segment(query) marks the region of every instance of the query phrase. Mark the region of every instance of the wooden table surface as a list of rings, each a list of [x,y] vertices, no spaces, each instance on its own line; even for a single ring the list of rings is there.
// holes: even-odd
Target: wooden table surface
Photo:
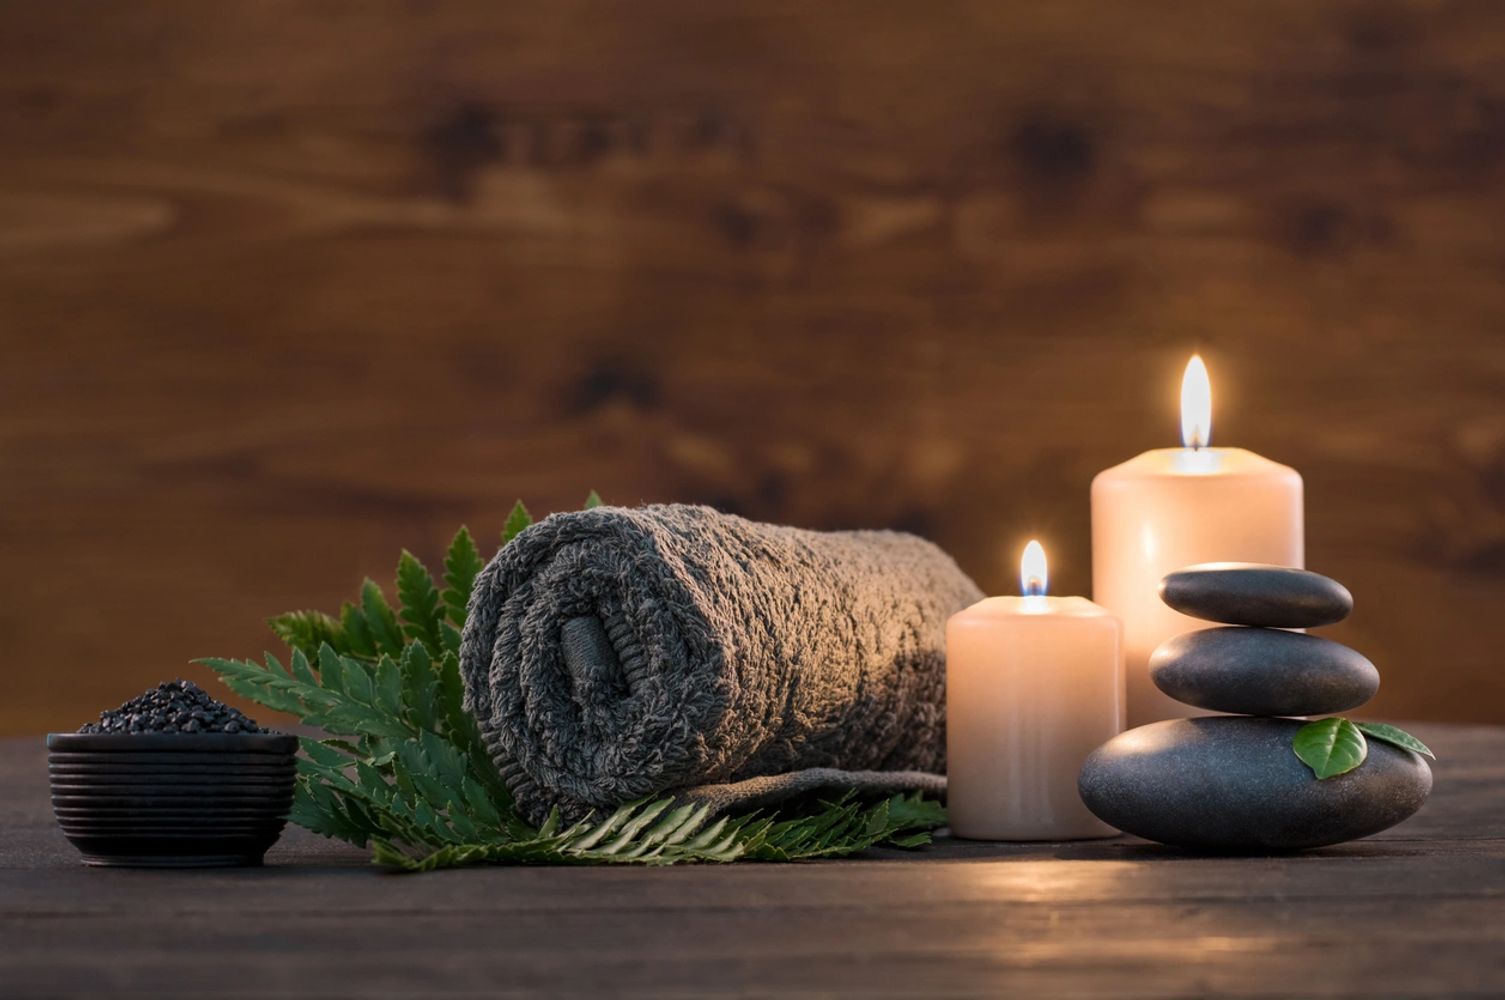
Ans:
[[[395,996],[784,994],[1201,997],[1206,996],[1499,997],[1505,988],[1505,728],[1413,726],[1440,755],[1434,797],[1416,818],[1373,839],[1291,857],[1237,858],[1190,855],[1127,839],[1070,844],[990,845],[945,840],[922,853],[876,852],[872,859],[800,865],[735,865],[661,869],[497,868],[400,877],[370,869],[362,853],[290,829],[262,869],[179,872],[86,869],[51,821],[42,740],[0,742],[0,994],[8,998],[77,995],[166,996],[220,991],[233,996]]]

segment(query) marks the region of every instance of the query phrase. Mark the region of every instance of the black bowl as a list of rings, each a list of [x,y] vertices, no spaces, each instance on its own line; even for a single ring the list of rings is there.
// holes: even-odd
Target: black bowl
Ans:
[[[49,760],[57,765],[108,766],[112,767],[157,765],[175,768],[192,766],[265,768],[279,766],[280,758],[264,754],[254,754],[231,751],[220,752],[208,751],[186,751],[174,753],[164,751],[138,752],[129,751],[85,753],[77,751],[54,751]],[[182,737],[186,739],[203,739],[196,733]]]
[[[53,810],[59,822],[67,822],[71,819],[98,819],[104,821],[132,816],[145,816],[190,819],[217,819],[221,816],[246,816],[250,818],[261,818],[266,815],[266,804],[256,803],[245,806],[217,806],[206,808],[190,806],[100,806],[94,803],[79,806],[63,803],[53,803]]]
[[[227,811],[257,810],[258,814],[284,818],[292,803],[292,795],[254,800],[223,801],[201,804],[175,799],[131,800],[111,799],[92,802],[73,799],[53,799],[54,812],[60,820],[63,816],[78,818],[87,816],[144,815],[190,811],[207,816],[219,815]]]
[[[251,824],[184,827],[168,824],[155,824],[96,826],[65,826],[65,835],[71,839],[75,837],[101,838],[111,836],[129,837],[135,839],[158,837],[169,840],[177,838],[204,838],[220,840],[228,838],[250,838],[277,837],[283,825],[279,822],[271,824]]]
[[[126,779],[147,782],[160,779],[189,782],[221,782],[232,779],[248,782],[278,782],[294,768],[292,764],[261,764],[232,767],[227,765],[189,764],[52,764],[46,772],[57,779],[72,782],[118,782]]]
[[[256,835],[279,832],[284,824],[282,820],[226,822],[163,821],[159,822],[133,821],[114,823],[97,822],[85,823],[64,822],[60,824],[68,835],[98,836],[112,833],[135,836],[157,835],[170,836],[205,836]]]
[[[259,866],[267,849],[278,839],[292,804],[298,738],[280,734],[98,734],[70,733],[48,735],[49,767],[54,811],[65,836],[82,852],[84,863],[97,866],[160,867]]]
[[[216,782],[207,784],[202,782],[103,782],[64,782],[53,778],[53,798],[159,798],[174,795],[179,798],[261,798],[286,792],[294,776],[290,774],[279,782],[258,782],[254,783]]]
[[[208,779],[198,776],[190,776],[178,782],[163,774],[138,777],[126,774],[113,777],[119,780],[106,780],[98,778],[84,778],[53,773],[51,777],[51,787],[54,794],[76,794],[106,793],[111,794],[147,792],[163,788],[171,788],[190,793],[213,794],[217,792],[234,793],[278,791],[286,787],[286,775],[244,778],[232,775]]]
[[[297,736],[272,733],[154,733],[132,734],[108,733],[54,733],[47,736],[48,749],[62,753],[134,753],[145,752],[198,755],[230,752],[280,758],[296,751],[298,745]]]

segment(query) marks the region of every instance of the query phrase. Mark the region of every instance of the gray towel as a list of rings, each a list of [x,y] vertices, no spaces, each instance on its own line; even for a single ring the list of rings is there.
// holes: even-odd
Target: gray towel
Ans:
[[[495,557],[476,581],[460,653],[467,704],[521,812],[537,823],[557,804],[568,819],[644,796],[671,793],[723,809],[757,805],[818,788],[941,791],[944,780],[944,628],[947,617],[982,595],[942,550],[914,536],[888,531],[819,532],[761,524],[704,507],[671,505],[632,509],[606,507],[552,516],[525,531]]]

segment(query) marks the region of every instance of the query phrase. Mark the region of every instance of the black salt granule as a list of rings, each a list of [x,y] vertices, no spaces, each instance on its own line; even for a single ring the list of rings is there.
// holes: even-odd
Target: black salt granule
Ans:
[[[213,699],[193,682],[178,680],[163,683],[114,709],[100,713],[100,722],[86,724],[78,731],[86,733],[140,734],[153,733],[259,733],[265,731],[240,711]]]

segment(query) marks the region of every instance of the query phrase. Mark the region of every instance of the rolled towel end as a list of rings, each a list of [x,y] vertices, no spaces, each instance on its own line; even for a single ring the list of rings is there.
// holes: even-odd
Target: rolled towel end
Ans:
[[[944,765],[944,624],[948,615],[982,597],[973,583],[938,548],[914,536],[878,531],[824,533],[757,523],[702,507],[672,505],[631,509],[603,507],[551,517],[526,530],[498,553],[475,583],[460,655],[468,705],[521,811],[536,822],[557,805],[568,818],[651,795],[691,792],[710,802],[710,786],[742,787],[743,794],[717,793],[718,809],[749,799],[819,788],[934,789]],[[895,785],[836,776],[869,774],[931,773]]]

